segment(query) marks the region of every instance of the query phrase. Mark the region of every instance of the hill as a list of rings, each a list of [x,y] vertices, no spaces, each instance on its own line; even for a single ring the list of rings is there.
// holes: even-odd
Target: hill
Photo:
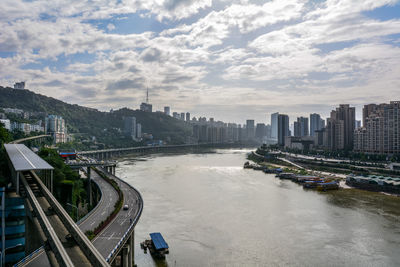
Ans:
[[[134,144],[132,140],[124,136],[118,129],[124,130],[123,116],[132,116],[136,117],[137,122],[142,124],[142,132],[153,134],[154,138],[168,141],[175,144],[183,143],[187,137],[191,135],[192,127],[186,123],[173,118],[162,113],[152,113],[124,108],[111,112],[104,112],[74,104],[69,104],[59,100],[32,92],[28,90],[17,90],[7,87],[0,87],[0,107],[7,108],[17,108],[32,112],[42,112],[48,114],[53,114],[62,116],[66,122],[68,132],[82,138],[89,138],[96,137],[97,142],[105,144],[105,147],[118,147],[131,146]]]

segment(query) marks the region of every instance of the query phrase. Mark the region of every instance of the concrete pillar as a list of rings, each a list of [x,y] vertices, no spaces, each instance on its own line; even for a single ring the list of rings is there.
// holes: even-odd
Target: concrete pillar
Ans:
[[[129,252],[129,261],[128,265],[129,267],[133,267],[135,263],[134,258],[134,230],[133,230],[130,237],[128,241],[130,249]]]
[[[91,169],[88,165],[87,169],[88,185],[89,202],[89,205],[92,206],[93,202],[92,195],[91,180]]]
[[[122,266],[124,267],[128,267],[129,265],[129,246],[125,245],[122,249]]]
[[[17,172],[16,183],[16,192],[19,196],[19,180],[20,172]]]

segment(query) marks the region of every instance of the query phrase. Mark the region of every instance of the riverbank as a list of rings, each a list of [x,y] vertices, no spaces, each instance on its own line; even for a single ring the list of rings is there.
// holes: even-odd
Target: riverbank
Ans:
[[[357,178],[357,181],[348,175],[317,170],[306,168],[286,158],[279,157],[275,156],[272,157],[264,155],[261,155],[256,152],[252,151],[248,159],[252,160],[258,164],[262,166],[277,166],[283,169],[284,172],[290,172],[295,174],[308,175],[327,178],[338,182],[341,188],[347,189],[354,188],[365,190],[378,193],[383,194],[391,195],[396,197],[400,197],[400,193],[398,193],[400,185],[397,181],[400,178],[382,177],[382,176],[378,179],[372,179],[372,181],[363,182],[364,179]],[[387,182],[378,180],[384,178],[391,180],[397,180],[395,181],[390,181],[388,185]],[[282,165],[283,162],[286,165]],[[289,163],[290,167],[287,166]]]

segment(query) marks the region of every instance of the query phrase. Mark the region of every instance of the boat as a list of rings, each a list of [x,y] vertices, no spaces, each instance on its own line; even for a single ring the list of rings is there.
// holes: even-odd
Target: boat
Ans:
[[[287,173],[283,172],[278,174],[275,176],[281,179],[292,179],[296,176],[295,175],[294,173]]]
[[[317,184],[316,189],[319,191],[336,190],[339,189],[339,183],[335,181],[331,182],[326,182]]]
[[[301,184],[305,183],[307,181],[320,181],[324,179],[325,178],[323,178],[316,176],[301,176],[300,175],[296,176],[293,180],[294,181]]]
[[[304,181],[303,186],[303,188],[310,189],[312,189],[317,188],[318,184],[324,183],[326,181],[323,179],[319,179],[321,180],[310,180]]]
[[[150,233],[150,240],[146,240],[140,244],[142,249],[143,249],[146,254],[148,248],[151,254],[151,255],[157,258],[165,258],[165,255],[169,253],[169,247],[167,243],[165,241],[161,233],[157,232],[155,233]]]

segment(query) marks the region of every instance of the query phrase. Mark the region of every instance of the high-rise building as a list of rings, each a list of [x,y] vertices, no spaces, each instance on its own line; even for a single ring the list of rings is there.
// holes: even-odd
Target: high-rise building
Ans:
[[[180,119],[183,121],[185,121],[185,113],[181,112],[183,113],[180,113]]]
[[[65,122],[63,118],[61,116],[53,115],[48,115],[45,120],[45,133],[52,135],[54,143],[63,143],[67,142],[67,130],[65,126]]]
[[[246,135],[248,140],[253,140],[255,136],[255,124],[254,120],[247,120],[246,123]]]
[[[355,117],[355,108],[348,105],[341,104],[336,110],[331,111],[330,118],[327,119],[327,124],[325,133],[327,142],[326,143],[327,147],[332,150],[343,150],[341,149],[349,150],[353,149],[354,141]]]
[[[180,114],[177,112],[173,112],[173,118],[178,119],[180,119]]]
[[[169,117],[170,115],[170,107],[169,106],[165,106],[164,109],[164,114],[168,115]]]
[[[271,139],[278,139],[278,118],[279,114],[278,112],[276,113],[271,114]]]
[[[290,136],[289,125],[289,119],[288,115],[282,114],[278,114],[277,126],[278,130],[277,138],[278,140],[278,145],[284,146],[285,138],[286,136]]]
[[[355,123],[355,127],[356,129],[361,127],[361,120],[356,120]]]
[[[261,140],[265,137],[266,137],[267,133],[267,128],[265,124],[263,123],[257,123],[256,127],[255,134],[256,139]]]
[[[366,127],[366,120],[370,115],[370,114],[374,113],[378,106],[379,105],[373,104],[366,104],[368,105],[364,105],[363,109],[363,113],[362,126],[365,127]]]
[[[315,131],[320,130],[325,127],[325,123],[323,119],[321,119],[320,115],[315,113],[311,114],[310,115],[310,136],[315,136]]]
[[[300,137],[305,136],[309,136],[308,118],[302,117],[298,117],[297,120],[297,122],[294,122],[294,136]]]
[[[139,139],[143,138],[142,137],[142,125],[139,123],[137,123],[136,130],[136,137]]]
[[[130,136],[132,139],[136,139],[136,119],[135,117],[124,117],[124,132],[126,136]]]
[[[377,105],[373,104],[365,105],[363,112],[363,120],[366,123],[361,127],[356,129],[354,136],[354,150],[360,152],[379,154],[400,154],[400,101],[391,101],[390,104],[383,104]],[[368,115],[365,118],[364,115]]]
[[[189,122],[190,122],[190,114],[188,111],[186,114],[186,121]]]

